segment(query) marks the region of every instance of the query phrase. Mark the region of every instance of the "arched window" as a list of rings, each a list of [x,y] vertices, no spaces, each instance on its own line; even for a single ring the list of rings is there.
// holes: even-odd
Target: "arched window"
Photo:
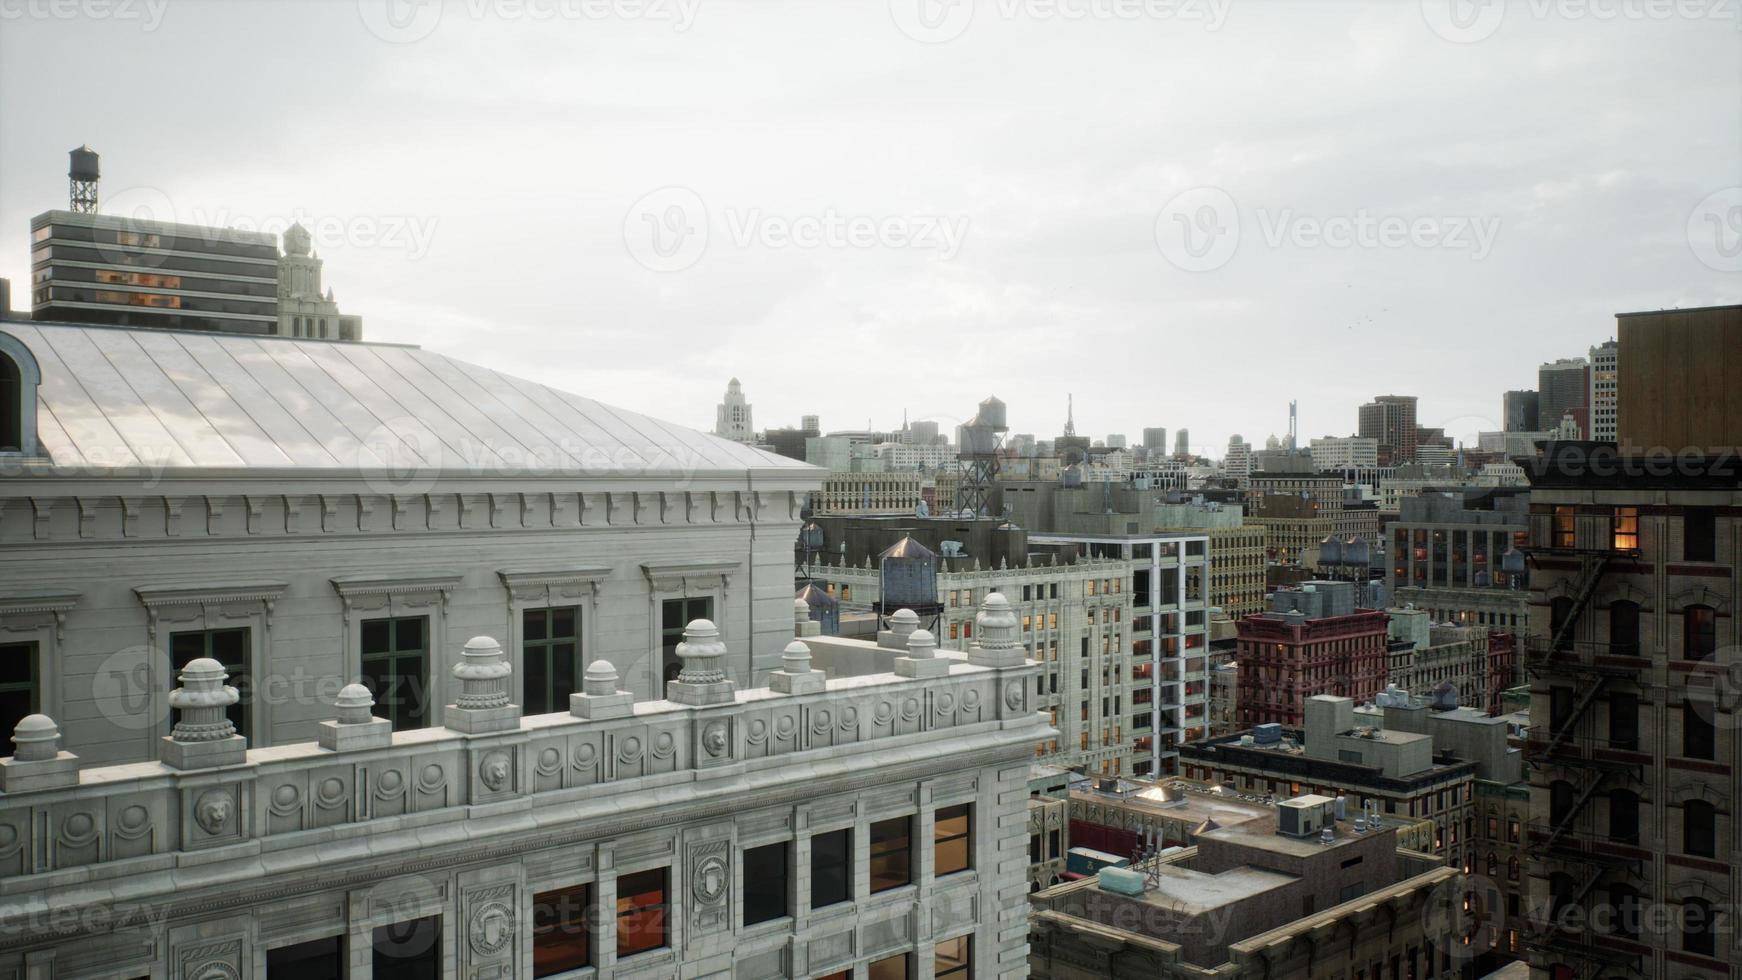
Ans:
[[[1515,856],[1508,859],[1508,879],[1515,882],[1519,880],[1521,868],[1520,860]]]
[[[1486,858],[1486,873],[1489,878],[1493,879],[1498,877],[1498,864],[1496,852],[1488,851]]]
[[[1639,802],[1637,794],[1627,789],[1616,789],[1609,794],[1609,836],[1612,841],[1619,843],[1637,843],[1639,835]]]
[[[1691,897],[1682,902],[1682,929],[1683,933],[1682,948],[1689,953],[1710,957],[1715,956],[1716,938],[1716,924],[1712,904],[1703,898]]]
[[[1715,805],[1703,800],[1690,800],[1683,806],[1683,852],[1693,856],[1715,857],[1716,832]]]
[[[1716,649],[1716,619],[1714,607],[1704,605],[1691,605],[1683,608],[1683,658],[1687,660],[1705,660],[1711,658]]]
[[[4,352],[0,352],[0,452],[22,452],[23,403],[24,389],[22,374],[16,362]]]
[[[1638,657],[1640,648],[1639,626],[1640,622],[1640,608],[1638,603],[1628,600],[1620,600],[1611,604],[1609,611],[1609,621],[1610,653],[1617,656]]]

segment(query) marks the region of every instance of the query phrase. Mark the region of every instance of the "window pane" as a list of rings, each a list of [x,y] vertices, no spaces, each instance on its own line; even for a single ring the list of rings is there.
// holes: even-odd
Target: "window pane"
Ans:
[[[659,868],[620,877],[617,882],[618,956],[624,956],[666,946],[666,884],[668,868]]]
[[[908,980],[909,974],[907,956],[903,954],[886,958],[869,964],[867,974],[868,980]]]
[[[550,610],[550,636],[554,638],[573,638],[577,636],[576,623],[578,618],[576,609],[572,607],[565,607]]]
[[[361,649],[364,654],[386,652],[390,649],[390,620],[378,619],[365,621],[361,628]]]
[[[668,631],[676,629],[680,631],[685,624],[684,613],[684,604],[682,600],[667,600],[662,603],[662,629]]]
[[[940,876],[966,870],[971,866],[970,853],[970,805],[963,804],[938,810],[935,816],[934,839],[935,843],[934,876]]]
[[[178,671],[193,660],[205,656],[205,634],[201,631],[172,633],[170,637],[170,650],[173,667]]]
[[[548,713],[553,710],[549,703],[547,660],[548,654],[544,648],[534,648],[526,651],[524,658],[524,697],[523,712],[529,714],[539,714]]]
[[[576,669],[575,645],[571,643],[559,643],[552,646],[550,678],[552,696],[549,711],[565,710],[568,695],[578,692],[575,678]]]
[[[547,617],[545,609],[528,609],[523,614],[523,635],[525,640],[532,641],[544,640],[547,634],[545,630]]]
[[[342,937],[333,936],[269,950],[267,954],[267,980],[341,980],[344,976],[343,952],[344,946]]]
[[[789,881],[788,866],[789,843],[782,842],[745,850],[743,858],[744,925],[750,925],[790,915],[788,896]]]
[[[395,621],[395,649],[401,651],[423,649],[424,645],[423,635],[424,617],[408,617]]]
[[[547,977],[590,965],[590,940],[588,916],[592,901],[591,885],[580,885],[537,894],[534,898],[533,956],[535,977]]]
[[[971,975],[971,937],[964,936],[938,943],[935,948],[934,976],[939,980],[965,980]]]
[[[903,817],[871,824],[870,869],[870,892],[876,893],[911,883],[911,859],[910,834],[911,818]]]
[[[812,871],[812,908],[817,909],[849,900],[851,896],[851,861],[852,853],[851,830],[842,830],[811,837]]]
[[[35,695],[33,687],[14,686],[0,689],[0,754],[11,756],[15,754],[15,746],[12,741],[12,735],[19,721],[35,712]]]
[[[210,651],[207,655],[227,666],[240,666],[246,664],[248,629],[213,630],[210,635]]]
[[[437,980],[441,975],[441,921],[439,915],[378,927],[373,930],[372,941],[373,977],[377,980]]]

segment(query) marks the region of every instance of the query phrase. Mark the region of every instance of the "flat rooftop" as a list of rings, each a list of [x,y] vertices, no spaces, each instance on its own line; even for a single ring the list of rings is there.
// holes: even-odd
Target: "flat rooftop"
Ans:
[[[1071,799],[1103,805],[1112,805],[1196,824],[1211,818],[1220,826],[1259,820],[1275,822],[1275,808],[1203,791],[1183,790],[1166,787],[1166,793],[1172,800],[1163,798],[1163,784],[1156,785],[1119,794],[1103,792],[1080,785],[1072,787]]]
[[[1290,885],[1298,879],[1294,876],[1248,867],[1234,868],[1218,874],[1210,874],[1175,865],[1161,865],[1156,885],[1139,896],[1119,896],[1131,900],[1162,907],[1187,916],[1201,915],[1230,904]]]

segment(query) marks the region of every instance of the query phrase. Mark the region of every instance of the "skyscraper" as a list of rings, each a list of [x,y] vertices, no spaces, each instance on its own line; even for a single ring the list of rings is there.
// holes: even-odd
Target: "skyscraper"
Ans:
[[[1589,386],[1587,396],[1589,411],[1589,428],[1586,434],[1590,440],[1602,442],[1615,442],[1617,433],[1617,404],[1619,371],[1618,344],[1612,340],[1590,349]]]
[[[1507,432],[1529,432],[1540,431],[1538,417],[1539,396],[1537,390],[1513,390],[1505,393],[1503,397],[1503,430]]]
[[[1186,457],[1190,455],[1190,447],[1189,430],[1181,427],[1178,431],[1175,437],[1175,449],[1174,454],[1178,457]]]
[[[1380,395],[1372,402],[1361,406],[1358,413],[1358,437],[1377,440],[1379,461],[1380,466],[1393,466],[1414,461],[1416,454],[1417,428],[1417,396]]]
[[[1142,436],[1144,450],[1166,453],[1168,430],[1164,427],[1145,427]]]
[[[1589,365],[1585,358],[1564,358],[1539,366],[1539,402],[1538,425],[1545,430],[1553,429],[1559,425],[1563,417],[1570,412],[1581,434],[1589,435]]]
[[[723,401],[717,407],[715,435],[742,443],[751,443],[754,438],[751,406],[746,400],[739,380],[735,377],[730,379]]]

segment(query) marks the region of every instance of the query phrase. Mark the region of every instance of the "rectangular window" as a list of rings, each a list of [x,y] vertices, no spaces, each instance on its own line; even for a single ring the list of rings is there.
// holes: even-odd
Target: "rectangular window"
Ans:
[[[1711,760],[1715,758],[1716,737],[1715,728],[1712,722],[1716,705],[1710,692],[1698,692],[1691,690],[1684,700],[1683,712],[1683,738],[1682,755],[1687,758]]]
[[[0,644],[0,755],[13,756],[15,749],[10,737],[23,717],[40,712],[37,670],[38,646],[33,642]]]
[[[577,681],[582,672],[579,637],[580,613],[578,607],[526,609],[522,613],[523,714],[544,714],[568,710],[568,697],[578,690]]]
[[[811,909],[818,909],[851,900],[852,894],[852,841],[850,828],[814,836],[810,839],[811,853]]]
[[[1683,515],[1683,560],[1695,562],[1716,562],[1716,532],[1715,511],[1711,508],[1687,508]]]
[[[1575,547],[1576,539],[1576,509],[1572,506],[1555,506],[1553,513],[1553,547],[1568,549]]]
[[[874,894],[911,883],[911,817],[901,817],[872,823],[870,829],[870,892]]]
[[[590,910],[592,906],[592,886],[588,883],[567,888],[538,893],[534,897],[532,942],[534,978],[543,978],[590,966]]]
[[[871,962],[867,969],[867,980],[907,980],[910,976],[909,956],[904,953]]]
[[[972,974],[971,951],[972,947],[971,936],[963,936],[944,941],[935,945],[934,976],[939,980],[970,980]]]
[[[332,936],[268,950],[267,955],[267,980],[342,980],[345,976],[344,953],[344,940],[342,936]]]
[[[661,602],[662,683],[676,680],[681,666],[675,652],[677,645],[682,642],[684,630],[688,623],[696,619],[714,619],[713,597],[709,596],[667,599]],[[663,686],[657,696],[664,697]]]
[[[239,700],[228,708],[227,715],[238,734],[253,739],[249,724],[251,717],[252,686],[248,668],[250,641],[250,629],[246,627],[170,633],[170,650],[172,670],[170,681],[172,688],[179,683],[174,677],[193,660],[204,658],[216,659],[225,669],[227,676],[225,684],[237,688]]]
[[[1619,507],[1614,510],[1613,523],[1613,549],[1622,551],[1637,550],[1639,546],[1638,529],[1638,511],[1636,507]]]
[[[934,878],[967,870],[971,867],[971,804],[962,804],[937,810],[934,816]]]
[[[428,616],[365,620],[361,625],[361,682],[372,691],[375,701],[374,715],[391,720],[395,731],[422,728],[428,724]]]
[[[791,915],[789,896],[789,842],[783,841],[759,847],[746,849],[743,854],[743,924],[748,926]]]
[[[1638,748],[1638,698],[1636,694],[1618,692],[1611,695],[1609,701],[1609,739],[1612,748],[1634,750]]]
[[[372,976],[378,980],[438,980],[442,975],[441,917],[436,915],[377,927],[372,931]]]
[[[667,943],[667,895],[669,868],[656,868],[619,877],[617,881],[617,954],[622,957],[664,947]]]

